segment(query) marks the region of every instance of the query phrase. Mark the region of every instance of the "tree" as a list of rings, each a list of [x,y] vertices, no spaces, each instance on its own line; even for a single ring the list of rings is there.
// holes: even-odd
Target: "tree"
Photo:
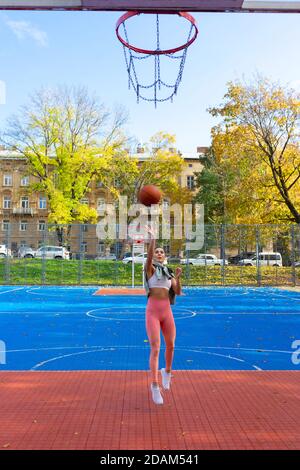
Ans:
[[[156,185],[162,190],[164,197],[168,199],[171,205],[175,203],[183,204],[191,201],[191,193],[187,189],[180,186],[178,180],[186,163],[180,154],[170,151],[170,144],[174,145],[175,141],[175,137],[167,134],[160,133],[150,139],[154,144],[153,149],[148,148],[149,153],[145,160],[140,162],[138,158],[134,158],[125,152],[120,152],[114,156],[111,162],[111,166],[108,171],[105,171],[105,177],[106,185],[111,188],[111,192],[116,202],[120,195],[127,196],[129,206],[138,202],[138,193],[140,188],[146,184],[152,184]],[[128,216],[129,223],[135,218]],[[163,141],[159,138],[163,134]],[[156,144],[160,140],[160,146]],[[123,244],[123,252],[125,248],[125,244]]]
[[[226,196],[225,187],[227,174],[223,170],[222,166],[218,164],[212,147],[210,147],[208,151],[201,160],[203,167],[202,171],[196,174],[196,188],[200,188],[199,189],[193,201],[204,205],[204,211],[205,223],[217,223],[221,221],[225,222],[226,215],[225,212],[225,202]]]
[[[249,215],[256,216],[256,220],[300,222],[300,145],[299,141],[300,119],[300,95],[293,90],[285,88],[264,78],[258,77],[251,83],[245,85],[240,82],[229,83],[224,102],[221,106],[209,109],[211,115],[222,118],[222,122],[212,130],[213,148],[219,165],[233,169],[236,165],[234,185],[226,194],[226,198],[232,198],[233,209],[239,205]],[[252,202],[255,208],[255,212],[245,210],[251,208]]]
[[[43,192],[48,197],[49,222],[55,224],[60,243],[62,243],[64,230],[60,225],[67,225],[69,229],[72,222],[97,222],[97,211],[84,204],[83,199],[90,191],[90,184],[93,179],[99,179],[110,166],[110,162],[114,154],[123,146],[125,139],[122,133],[122,127],[126,119],[125,113],[121,108],[112,115],[96,97],[89,96],[87,89],[82,87],[76,88],[59,87],[51,90],[41,89],[32,95],[28,104],[21,107],[20,113],[11,117],[8,122],[8,127],[1,137],[1,141],[10,149],[16,150],[27,159],[28,167],[28,173],[39,179],[29,188],[33,191]]]

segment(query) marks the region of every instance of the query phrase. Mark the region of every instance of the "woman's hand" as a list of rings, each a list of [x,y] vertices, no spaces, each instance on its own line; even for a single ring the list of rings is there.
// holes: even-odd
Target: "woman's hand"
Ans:
[[[178,278],[182,275],[182,269],[183,268],[177,267],[175,271],[175,275],[177,279]]]
[[[155,233],[151,226],[146,225],[145,228],[146,232],[149,233],[150,237],[151,240],[155,239]]]

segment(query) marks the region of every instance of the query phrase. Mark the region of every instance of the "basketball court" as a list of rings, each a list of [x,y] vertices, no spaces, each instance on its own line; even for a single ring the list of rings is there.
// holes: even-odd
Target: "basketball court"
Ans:
[[[245,449],[300,449],[300,443],[300,369],[295,334],[300,331],[300,292],[271,288],[186,288],[173,309],[177,332],[172,389],[164,393],[165,405],[159,408],[152,403],[149,390],[150,380],[148,369],[149,346],[146,336],[144,321],[146,299],[143,295],[120,296],[108,291],[99,296],[95,294],[99,286],[86,287],[0,286],[1,338],[5,343],[5,362],[1,364],[0,381],[0,410],[1,416],[0,449],[87,449],[110,450],[142,449],[156,450]],[[77,11],[120,11],[120,18],[116,25],[116,33],[124,49],[125,61],[124,76],[127,72],[133,99],[151,101],[156,105],[176,97],[184,83],[183,71],[188,50],[198,38],[198,27],[192,16],[194,12],[246,14],[259,13],[300,13],[300,1],[252,0],[0,0],[1,10]],[[142,15],[155,17],[154,38],[156,42],[155,49],[129,42],[126,26]],[[174,16],[188,29],[185,40],[166,49],[159,41],[160,27],[169,15]],[[134,64],[139,54],[153,61],[153,80],[148,87],[140,84]],[[166,83],[160,75],[160,61],[164,59],[177,59],[178,71],[174,82]],[[159,95],[164,88],[169,92],[165,95]],[[157,15],[162,16],[162,23],[158,23]],[[160,359],[162,364],[164,353],[163,348]],[[149,87],[152,93],[146,96]]]
[[[6,361],[1,370],[1,413],[0,448],[5,449],[103,449],[107,450],[142,449],[154,450],[241,449],[298,449],[300,444],[299,421],[300,416],[299,371],[297,351],[293,348],[294,332],[299,331],[300,313],[300,293],[272,288],[202,288],[186,289],[173,310],[177,328],[177,336],[172,389],[164,394],[164,406],[153,405],[149,392],[150,379],[148,369],[149,346],[144,327],[145,296],[122,297],[111,295],[95,296],[96,288],[62,287],[2,286],[0,292],[2,337],[7,344]],[[159,361],[163,364],[164,348]]]

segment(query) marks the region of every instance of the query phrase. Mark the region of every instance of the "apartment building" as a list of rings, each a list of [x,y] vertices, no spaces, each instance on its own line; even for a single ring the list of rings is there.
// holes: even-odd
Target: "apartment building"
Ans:
[[[34,192],[30,191],[30,185],[35,182],[36,178],[29,174],[26,159],[16,152],[9,151],[0,147],[0,243],[10,247],[15,255],[21,246],[29,246],[35,249],[45,244],[58,245],[57,232],[47,230],[48,214],[48,203],[46,195],[41,192]],[[74,253],[86,253],[86,257],[107,254],[107,248],[103,242],[97,240],[95,227],[83,224],[73,225],[67,247]],[[187,187],[193,192],[195,188],[195,172],[200,171],[202,167],[199,157],[200,153],[183,155],[186,165],[180,177],[179,181],[182,187]],[[100,208],[105,202],[110,202],[111,198],[101,182],[94,182],[91,191],[82,202],[94,208]],[[132,156],[138,159],[141,163],[147,159],[151,158],[151,154],[144,153],[140,147]],[[110,247],[110,251],[114,251],[116,247]],[[203,154],[206,148],[201,148]]]

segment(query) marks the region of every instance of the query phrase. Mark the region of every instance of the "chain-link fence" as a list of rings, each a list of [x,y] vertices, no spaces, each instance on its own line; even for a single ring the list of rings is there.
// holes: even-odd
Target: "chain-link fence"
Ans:
[[[132,240],[100,240],[97,236],[96,225],[75,224],[67,226],[57,226],[40,223],[19,222],[1,225],[0,251],[0,284],[34,285],[121,285],[142,285],[142,276],[143,256],[137,254],[134,260],[134,280],[132,265]],[[158,239],[156,243],[165,249],[169,266],[173,268],[179,265],[183,268],[183,284],[187,286],[216,285],[251,285],[255,286],[276,285],[298,285],[300,273],[300,225],[205,225],[204,230],[203,247],[194,251],[187,249],[188,245],[186,239]]]

